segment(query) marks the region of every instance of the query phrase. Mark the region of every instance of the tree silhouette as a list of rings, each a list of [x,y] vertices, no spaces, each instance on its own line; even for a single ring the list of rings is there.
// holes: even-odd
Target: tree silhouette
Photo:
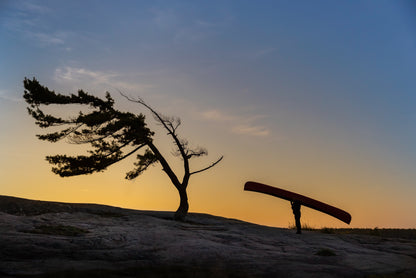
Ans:
[[[157,112],[140,98],[134,99],[122,94],[128,100],[139,104],[149,110],[157,121],[168,133],[172,137],[175,148],[174,154],[182,159],[184,172],[181,181],[154,143],[153,138],[155,133],[148,128],[143,114],[135,114],[128,112],[122,112],[114,108],[114,100],[108,91],[104,99],[91,95],[79,89],[78,94],[64,95],[50,91],[47,87],[43,86],[34,78],[32,80],[24,78],[24,99],[29,104],[28,112],[35,120],[37,125],[42,128],[56,127],[61,130],[41,135],[37,135],[38,139],[54,142],[66,139],[71,143],[91,145],[87,155],[70,156],[64,155],[47,156],[45,160],[54,165],[51,170],[62,177],[89,174],[106,170],[109,166],[126,158],[139,151],[134,169],[126,173],[126,179],[130,180],[137,177],[153,164],[160,163],[164,172],[168,175],[171,181],[180,194],[180,204],[175,214],[175,220],[183,220],[187,214],[189,208],[187,192],[190,176],[205,171],[213,167],[222,160],[222,156],[205,168],[194,171],[190,171],[190,159],[196,157],[207,155],[207,150],[203,148],[190,148],[187,140],[179,138],[177,131],[181,123],[179,118],[165,116]],[[80,111],[76,117],[63,118],[44,113],[41,109],[41,105],[55,105],[63,105],[77,104],[89,107],[91,111],[87,113]]]

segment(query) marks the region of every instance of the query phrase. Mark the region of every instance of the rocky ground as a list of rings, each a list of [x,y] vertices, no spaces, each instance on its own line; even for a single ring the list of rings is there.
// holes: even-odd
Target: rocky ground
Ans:
[[[416,239],[411,236],[407,238],[389,237],[373,235],[326,233],[319,231],[306,231],[300,235],[295,234],[293,230],[273,228],[202,214],[190,214],[186,222],[176,222],[172,220],[173,214],[168,212],[136,211],[98,205],[53,203],[36,201],[0,196],[0,277],[268,277],[416,277]]]

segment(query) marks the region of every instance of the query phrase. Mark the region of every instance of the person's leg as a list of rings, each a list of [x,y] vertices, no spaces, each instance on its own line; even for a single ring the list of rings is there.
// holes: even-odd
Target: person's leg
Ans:
[[[300,203],[295,201],[296,202],[291,202],[292,210],[295,217],[295,222],[297,229],[297,234],[301,234],[301,224],[300,220],[301,214],[300,210],[301,206]]]
[[[300,205],[298,209],[298,213],[295,217],[295,219],[297,230],[297,234],[301,234],[301,229],[300,214]]]

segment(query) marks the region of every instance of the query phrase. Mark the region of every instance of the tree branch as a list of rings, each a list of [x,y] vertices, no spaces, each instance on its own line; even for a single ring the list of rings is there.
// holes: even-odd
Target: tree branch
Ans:
[[[116,160],[112,162],[105,166],[107,167],[126,158],[131,155],[135,152],[139,150],[141,148],[145,146],[147,144],[143,144],[141,145],[140,145],[136,148],[131,151],[117,160]],[[122,148],[121,146],[120,148]]]
[[[209,166],[200,170],[192,172],[192,173],[189,174],[191,175],[196,174],[207,170],[213,167],[221,161],[224,157],[225,156],[221,156],[220,158]]]
[[[184,162],[185,175],[189,175],[189,163],[187,155],[184,148],[176,134],[176,128],[180,126],[180,121],[178,121],[178,124],[174,127],[172,122],[167,119],[165,119],[151,107],[145,103],[143,99],[140,98],[136,99],[127,96],[121,92],[119,90],[119,93],[129,101],[138,103],[144,106],[152,112],[155,117],[159,120],[166,130],[168,130],[178,148],[180,153],[183,158]],[[168,122],[170,126],[169,128],[168,124],[165,122]]]
[[[161,163],[163,170],[168,175],[175,187],[179,190],[181,185],[177,177],[166,160],[163,156],[159,151],[155,145],[151,142],[149,142],[148,145],[151,150],[156,156],[160,163]]]
[[[193,150],[188,149],[186,152],[187,156],[188,160],[189,159],[195,156],[196,157],[198,157],[203,156],[208,154],[207,150],[205,148],[199,147]]]

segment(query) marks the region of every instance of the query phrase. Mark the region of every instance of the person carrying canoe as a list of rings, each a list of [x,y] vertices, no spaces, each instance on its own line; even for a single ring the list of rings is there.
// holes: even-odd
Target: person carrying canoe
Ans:
[[[291,201],[291,205],[292,209],[295,219],[295,221],[297,229],[297,234],[301,234],[301,224],[300,222],[301,212],[300,210],[301,206],[300,202],[296,201]]]

